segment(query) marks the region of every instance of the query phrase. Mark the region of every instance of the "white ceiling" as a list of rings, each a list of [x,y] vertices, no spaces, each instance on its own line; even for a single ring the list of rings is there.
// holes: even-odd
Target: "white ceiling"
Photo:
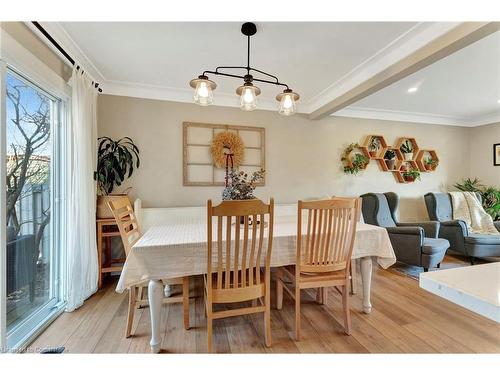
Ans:
[[[186,102],[192,102],[192,91],[188,85],[189,81],[206,70],[214,70],[217,66],[246,65],[246,38],[240,32],[241,23],[226,22],[42,22],[43,26],[65,49],[101,83],[105,93]],[[460,23],[426,22],[334,22],[322,23],[300,22],[257,22],[258,33],[252,37],[251,66],[273,74],[301,95],[299,112],[310,113],[440,36],[456,27]],[[497,32],[338,112],[334,115],[471,126],[500,120],[500,32]],[[218,86],[214,94],[214,105],[237,106],[238,100],[234,90],[242,83],[239,79],[211,76]],[[275,110],[277,103],[274,98],[282,89],[271,85],[258,84],[262,91],[258,108]],[[407,94],[407,88],[419,84],[419,91],[412,95]]]
[[[213,70],[218,66],[246,66],[246,37],[240,33],[241,24],[225,22],[200,23],[178,22],[174,23],[90,22],[64,22],[60,24],[79,48],[94,65],[106,81],[131,84],[159,86],[176,90],[189,90],[188,81],[207,70]],[[251,40],[251,66],[276,75],[302,96],[301,102],[307,102],[354,68],[361,64],[413,27],[417,23],[403,22],[292,23],[286,22],[257,23],[258,32]],[[237,102],[235,90],[242,82],[236,79],[219,77],[212,78],[219,84],[214,99],[224,94],[229,95]],[[272,100],[281,90],[274,86],[260,84],[262,98]]]
[[[439,122],[454,125],[466,125],[470,126],[492,122],[500,121],[500,32],[496,32],[397,82],[359,101],[335,115],[357,116],[375,118],[393,117],[421,122]],[[419,91],[410,94],[406,91],[413,87],[417,87]]]

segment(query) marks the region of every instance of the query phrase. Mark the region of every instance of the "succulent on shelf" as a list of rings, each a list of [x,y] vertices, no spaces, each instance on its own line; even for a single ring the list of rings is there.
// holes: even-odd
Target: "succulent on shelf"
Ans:
[[[431,156],[428,156],[424,161],[425,166],[427,170],[435,170],[438,164],[438,161],[433,159]]]
[[[389,149],[385,152],[384,159],[387,160],[393,160],[396,156],[396,152],[394,150],[390,149]]]
[[[377,137],[371,137],[368,147],[370,155],[373,157],[376,156],[381,147],[381,142],[379,138]]]
[[[402,153],[413,153],[413,145],[411,141],[407,139],[401,146],[400,149]]]

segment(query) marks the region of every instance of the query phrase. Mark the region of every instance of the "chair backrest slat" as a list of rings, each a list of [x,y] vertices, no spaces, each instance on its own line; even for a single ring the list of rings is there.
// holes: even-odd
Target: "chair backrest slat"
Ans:
[[[261,283],[260,271],[263,253],[266,257],[265,267],[267,272],[269,269],[272,244],[274,204],[272,198],[270,204],[266,205],[259,200],[237,201],[224,201],[220,205],[213,207],[210,200],[207,205],[208,257],[207,270],[212,277],[208,277],[209,288],[215,286],[219,289],[230,289],[250,287]],[[214,223],[216,225],[217,241],[217,252],[211,251],[214,246],[211,240]],[[225,244],[222,240],[222,234],[225,229]],[[267,237],[267,246],[264,248],[265,237]],[[267,236],[264,235],[267,228]]]
[[[354,242],[356,226],[360,215],[360,198],[334,198],[325,200],[309,201],[298,201],[297,265],[297,272],[329,272],[343,270],[348,271]],[[302,223],[303,213],[308,210],[306,232],[304,236],[302,233]]]
[[[133,245],[138,241],[141,236],[137,219],[133,210],[132,204],[127,196],[117,197],[108,201],[108,205],[114,217],[120,233],[126,256],[130,253]]]

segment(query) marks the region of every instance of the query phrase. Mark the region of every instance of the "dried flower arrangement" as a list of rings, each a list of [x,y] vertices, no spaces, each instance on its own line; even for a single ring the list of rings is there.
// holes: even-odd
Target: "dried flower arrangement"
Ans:
[[[248,181],[248,174],[242,171],[237,171],[233,169],[229,172],[230,185],[223,190],[222,197],[223,200],[240,200],[257,199],[253,194],[256,186],[255,184],[261,180],[262,180],[265,173],[264,169],[254,172]]]

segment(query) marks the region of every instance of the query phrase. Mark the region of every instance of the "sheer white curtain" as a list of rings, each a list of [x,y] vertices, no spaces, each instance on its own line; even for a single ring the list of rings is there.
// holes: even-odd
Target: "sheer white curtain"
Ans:
[[[68,242],[68,268],[67,272],[68,280],[67,311],[72,311],[82,305],[84,301],[97,290],[98,272],[98,265],[96,243],[95,215],[96,207],[96,184],[93,177],[96,166],[97,126],[96,108],[97,104],[97,92],[90,78],[80,70],[74,68],[70,83],[72,87],[71,112],[69,139],[69,176],[70,181],[68,195],[68,226],[67,230]]]

